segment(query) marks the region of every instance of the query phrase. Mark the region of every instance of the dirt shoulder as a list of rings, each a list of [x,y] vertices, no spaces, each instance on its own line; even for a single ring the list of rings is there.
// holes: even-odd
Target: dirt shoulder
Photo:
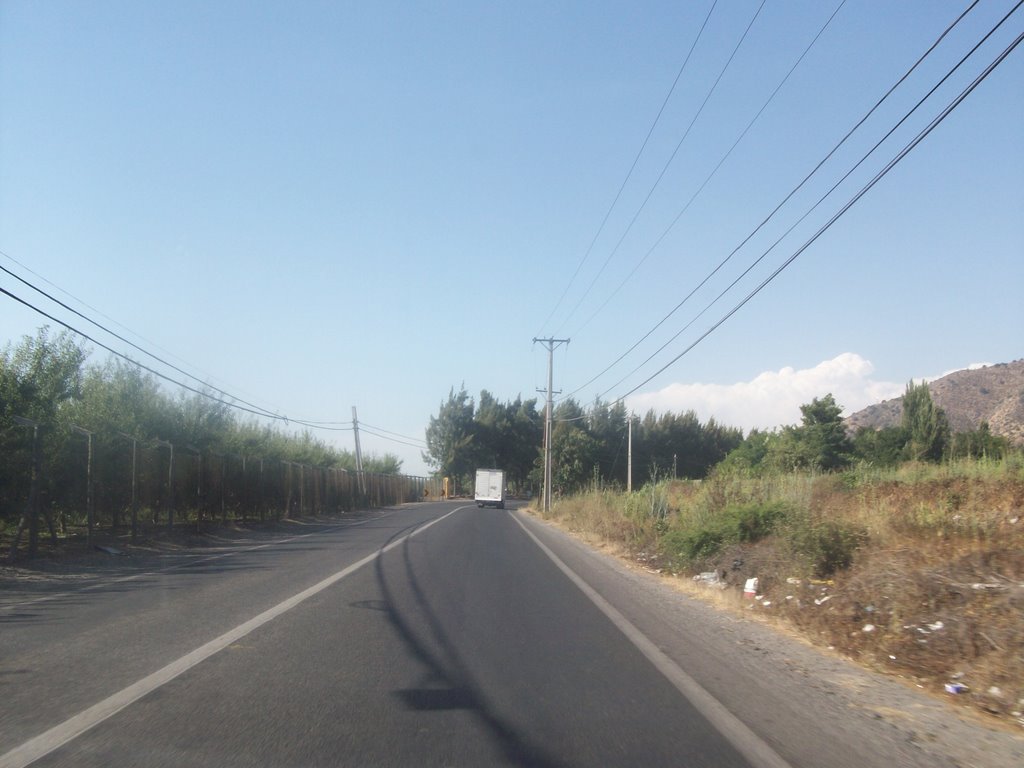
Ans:
[[[865,690],[872,675],[895,681],[906,694],[849,704],[875,712],[878,717],[900,721],[920,734],[955,733],[972,743],[982,743],[998,733],[1012,738],[1017,745],[1008,764],[1024,757],[1024,700],[1006,701],[1003,691],[982,691],[976,696],[946,691],[944,680],[969,687],[969,674],[946,676],[910,657],[897,664],[896,654],[882,654],[870,646],[875,630],[870,624],[871,612],[865,613],[872,601],[865,596],[866,587],[829,580],[769,579],[766,587],[762,581],[754,597],[744,596],[745,574],[767,564],[770,554],[748,548],[724,553],[725,572],[707,572],[704,579],[671,573],[653,552],[632,552],[620,544],[592,532],[577,530],[563,520],[545,518],[532,508],[526,512],[578,540],[630,570],[647,576],[714,609],[733,622],[739,619],[765,629],[781,640],[797,641],[821,656],[820,669],[805,668],[800,672],[806,679],[824,682],[837,676],[828,659],[855,664],[865,674],[849,693]],[[939,617],[901,630],[917,648],[932,645],[926,658],[934,657],[934,646],[948,642],[947,653],[955,653],[956,633],[942,634],[946,626]],[[941,604],[922,605],[922,616],[943,616]],[[972,589],[973,581],[967,589],[1009,597],[1007,590]],[[1015,691],[1024,681],[1010,680],[1004,690]],[[727,560],[744,562],[733,572]],[[802,611],[816,618],[794,619]],[[775,648],[775,656],[786,657],[785,649]],[[871,685],[872,697],[880,690]]]

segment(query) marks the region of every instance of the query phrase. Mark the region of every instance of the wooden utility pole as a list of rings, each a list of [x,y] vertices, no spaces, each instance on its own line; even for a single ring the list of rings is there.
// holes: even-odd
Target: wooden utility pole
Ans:
[[[544,449],[545,453],[544,466],[543,497],[543,511],[546,513],[550,511],[551,501],[552,468],[551,459],[551,451],[553,416],[553,350],[560,344],[568,344],[571,339],[560,339],[548,338],[544,339],[534,338],[533,343],[542,343],[548,350],[549,354],[548,375],[545,420]]]
[[[352,416],[354,436],[356,460],[357,478],[357,486],[361,496],[365,496],[365,483],[363,473],[363,469],[358,424],[357,411],[356,406],[352,406]]]
[[[631,412],[628,418],[628,439],[627,462],[627,493],[632,493],[632,464],[633,452],[632,447],[633,425],[633,415]]]

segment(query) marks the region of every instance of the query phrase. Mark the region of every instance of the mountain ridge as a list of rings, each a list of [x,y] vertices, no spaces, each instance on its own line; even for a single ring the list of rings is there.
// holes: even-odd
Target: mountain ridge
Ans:
[[[1006,438],[1016,445],[1024,445],[1024,358],[1010,362],[956,371],[928,383],[933,402],[945,411],[953,433],[977,430],[983,422],[987,422],[992,433]],[[902,396],[869,406],[845,418],[844,422],[849,430],[856,431],[862,428],[880,429],[900,424],[902,416]]]

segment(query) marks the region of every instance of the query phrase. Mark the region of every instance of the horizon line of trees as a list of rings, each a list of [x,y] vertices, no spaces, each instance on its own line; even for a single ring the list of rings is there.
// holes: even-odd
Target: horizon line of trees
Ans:
[[[423,460],[440,475],[452,478],[460,489],[470,490],[475,469],[483,467],[503,469],[512,492],[538,491],[543,477],[544,412],[536,398],[500,402],[485,389],[475,401],[462,386],[458,392],[453,387],[428,426]],[[556,493],[572,493],[587,487],[626,486],[627,446],[630,415],[623,403],[596,402],[586,410],[575,400],[567,397],[554,407],[552,437],[552,485]],[[635,477],[660,476],[700,478],[743,441],[742,430],[718,425],[712,418],[703,424],[694,412],[657,414],[652,410],[642,417],[633,416],[633,464]]]
[[[628,419],[633,418],[633,481],[668,477],[701,479],[717,466],[754,472],[799,470],[840,471],[861,462],[879,466],[893,466],[908,461],[936,462],[962,458],[1001,458],[1014,448],[1006,438],[993,434],[985,422],[973,431],[952,433],[946,413],[932,401],[928,384],[910,381],[905,388],[901,424],[877,429],[865,427],[852,434],[843,422],[842,407],[830,393],[801,406],[801,423],[772,430],[752,429],[745,437],[741,429],[720,425],[712,418],[702,424],[694,411],[657,414],[652,409],[642,417],[630,416],[624,403],[596,401],[588,410],[571,398],[558,402],[553,413],[552,456],[552,483],[555,494],[575,493],[587,488],[626,487]],[[457,488],[471,489],[473,471],[480,466],[505,469],[511,490],[538,492],[542,482],[544,414],[536,399],[500,402],[485,389],[475,402],[463,385],[458,392],[453,388],[427,427],[424,459],[438,474],[455,480]]]
[[[343,503],[339,498],[344,485],[330,473],[356,472],[355,453],[328,445],[308,431],[293,435],[250,418],[242,419],[230,405],[196,394],[169,394],[155,377],[118,358],[88,365],[89,350],[68,330],[54,334],[44,325],[34,335],[0,349],[0,532],[17,523],[35,486],[43,514],[53,518],[81,515],[88,495],[93,506],[116,524],[126,502],[132,452],[138,450],[137,481],[148,489],[144,502],[167,509],[177,495],[178,505],[211,508],[233,503],[241,514],[252,514],[258,473],[268,492],[279,486],[283,498],[266,500],[288,509],[302,509],[307,498],[324,504],[332,492],[340,504],[352,505],[357,499],[349,489]],[[392,454],[365,456],[362,463],[365,475],[399,476],[402,462]],[[173,446],[177,466],[169,473],[168,447]],[[91,496],[84,487],[87,469],[92,480]]]

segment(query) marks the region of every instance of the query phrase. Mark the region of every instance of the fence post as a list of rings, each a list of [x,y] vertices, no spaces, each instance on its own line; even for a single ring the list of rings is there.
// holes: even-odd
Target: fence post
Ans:
[[[76,425],[72,424],[71,427],[73,431],[86,437],[87,441],[86,503],[87,509],[87,530],[86,543],[87,547],[91,547],[93,538],[94,520],[94,502],[92,476],[93,438],[93,432]]]

